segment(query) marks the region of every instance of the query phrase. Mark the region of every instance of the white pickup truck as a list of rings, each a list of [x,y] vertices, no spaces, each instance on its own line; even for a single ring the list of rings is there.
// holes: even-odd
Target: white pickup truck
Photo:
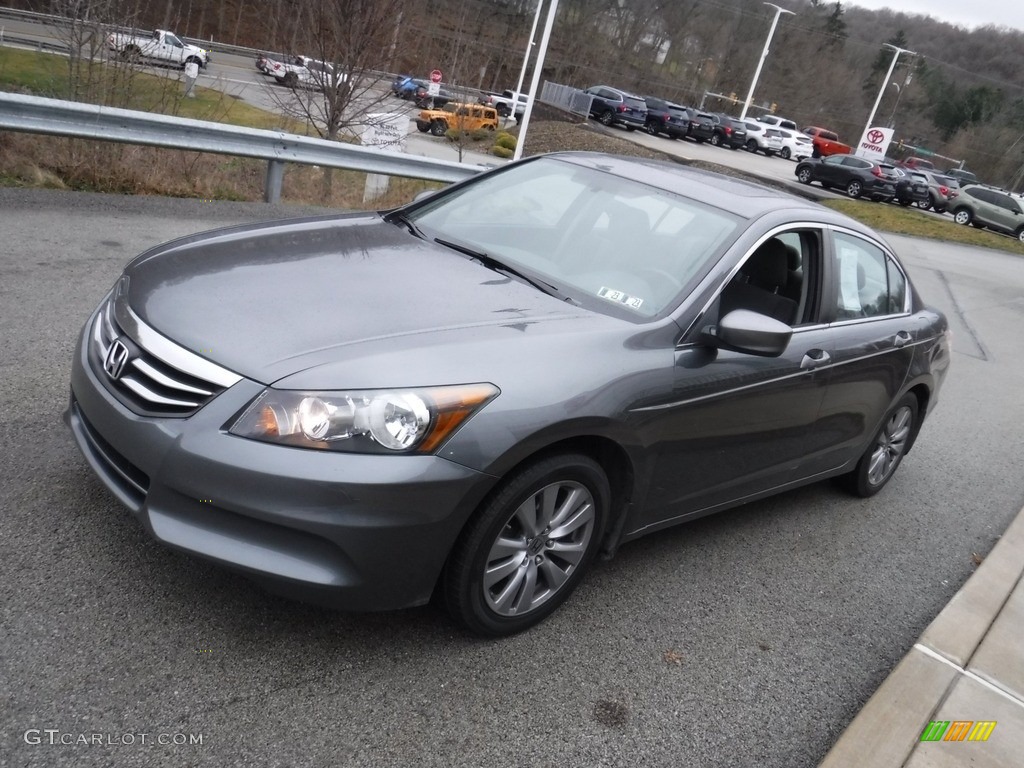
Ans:
[[[479,100],[481,104],[495,108],[501,118],[515,115],[518,119],[525,111],[528,95],[511,90],[504,90],[501,94],[493,93],[483,93]]]
[[[149,36],[114,33],[107,38],[108,49],[126,59],[146,59],[179,65],[183,67],[192,61],[201,68],[205,68],[209,60],[209,55],[207,51],[196,46],[182,42],[173,32],[157,29]]]

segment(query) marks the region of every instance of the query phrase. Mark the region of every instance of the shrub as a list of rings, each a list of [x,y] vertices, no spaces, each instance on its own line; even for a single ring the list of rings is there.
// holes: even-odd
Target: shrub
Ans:
[[[517,145],[517,141],[516,137],[509,133],[505,132],[501,132],[497,134],[494,146],[510,150],[514,150]]]
[[[512,158],[514,154],[514,150],[504,147],[500,146],[496,144],[492,149],[492,153],[497,156],[506,159]]]

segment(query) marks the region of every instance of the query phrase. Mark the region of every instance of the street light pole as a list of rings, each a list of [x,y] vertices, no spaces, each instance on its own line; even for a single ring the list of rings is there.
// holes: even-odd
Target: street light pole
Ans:
[[[762,3],[777,9],[772,23],[757,67],[743,108],[739,120],[745,119],[752,100],[753,94],[766,58],[769,52],[769,47],[775,31],[780,15],[784,13],[794,15],[794,12],[784,9],[779,6],[769,2]]]
[[[550,37],[557,12],[559,0],[550,0],[550,5],[531,82],[529,96],[520,127],[516,148],[513,155],[513,161],[519,160],[522,156],[530,120],[535,102],[540,79]]]
[[[534,14],[532,25],[524,58],[521,70],[515,91],[516,97],[514,102],[518,100],[518,94],[521,93],[524,80],[531,52],[534,45],[534,40],[543,4],[543,0],[538,0],[536,10]],[[512,115],[514,118],[515,109],[518,105],[513,102],[513,111]]]
[[[912,55],[917,55],[915,52],[886,43],[884,46],[894,50],[895,54],[883,82],[864,129],[864,134],[871,128],[877,109],[894,70],[899,57],[901,53],[908,53]]]

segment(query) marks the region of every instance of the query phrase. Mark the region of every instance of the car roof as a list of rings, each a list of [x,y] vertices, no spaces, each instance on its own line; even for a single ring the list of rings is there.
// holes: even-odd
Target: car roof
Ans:
[[[877,233],[845,215],[787,192],[745,180],[677,163],[588,152],[558,152],[546,156],[653,186],[691,199],[699,196],[700,201],[714,207],[725,209],[744,218],[752,219],[776,211],[805,211],[815,221],[830,222],[863,232],[877,238]]]

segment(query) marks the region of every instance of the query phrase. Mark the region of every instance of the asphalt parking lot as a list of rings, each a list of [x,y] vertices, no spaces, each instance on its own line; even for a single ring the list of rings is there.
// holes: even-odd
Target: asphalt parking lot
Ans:
[[[633,542],[592,572],[567,605],[539,628],[507,640],[486,641],[466,636],[432,607],[370,616],[333,613],[271,597],[241,577],[155,545],[91,474],[62,423],[72,348],[81,324],[130,258],[158,241],[207,228],[300,213],[293,208],[0,188],[0,323],[5,330],[0,395],[0,459],[5,469],[0,487],[0,678],[5,682],[0,709],[0,766],[481,766],[485,765],[810,766],[820,761],[844,727],[984,556],[1024,502],[1019,456],[1024,452],[1021,337],[1024,302],[1024,258],[909,238],[891,238],[924,298],[948,313],[953,331],[954,361],[937,410],[887,490],[870,500],[852,499],[825,482]]]

